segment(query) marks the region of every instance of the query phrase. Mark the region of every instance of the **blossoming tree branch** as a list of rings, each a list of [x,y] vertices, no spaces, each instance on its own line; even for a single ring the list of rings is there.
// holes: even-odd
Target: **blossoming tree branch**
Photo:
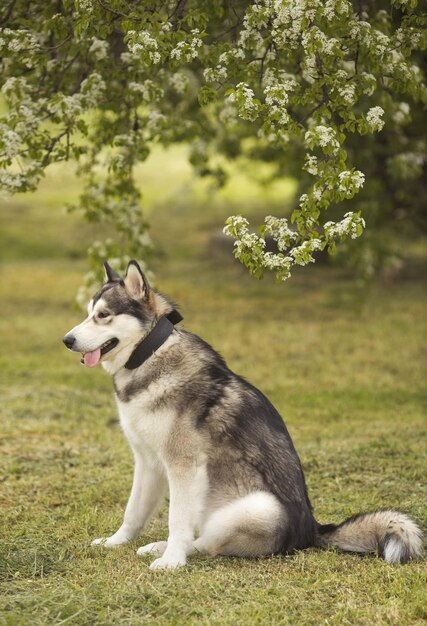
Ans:
[[[212,155],[243,156],[273,161],[277,176],[293,174],[300,182],[300,196],[288,221],[284,216],[268,216],[256,233],[242,215],[228,218],[224,231],[235,239],[235,255],[257,277],[270,270],[282,281],[288,278],[294,265],[308,265],[317,250],[333,250],[337,242],[361,236],[366,224],[361,211],[365,203],[374,223],[380,202],[396,207],[393,184],[399,189],[401,206],[405,184],[422,175],[426,141],[410,127],[418,122],[427,100],[420,52],[426,48],[426,19],[415,0],[370,1],[364,0],[260,0],[256,2],[195,0],[101,0],[61,0],[57,2],[8,0],[0,8],[1,92],[8,108],[0,123],[0,185],[11,194],[35,189],[50,163],[72,159],[78,161],[78,174],[85,184],[79,203],[88,220],[112,222],[119,236],[115,242],[95,243],[90,250],[92,271],[86,279],[91,282],[100,257],[143,257],[150,243],[134,176],[135,165],[147,158],[154,143],[188,142],[191,162],[201,174],[214,176],[221,184],[227,174],[217,165],[211,165]],[[373,191],[359,205],[355,196],[374,179]],[[276,252],[265,251],[266,234],[276,241]]]

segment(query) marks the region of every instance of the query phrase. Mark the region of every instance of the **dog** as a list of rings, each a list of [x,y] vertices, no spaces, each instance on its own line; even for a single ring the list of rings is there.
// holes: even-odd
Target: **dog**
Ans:
[[[105,262],[106,281],[89,303],[87,318],[67,333],[63,340],[68,349],[83,353],[82,362],[91,369],[100,363],[113,378],[121,426],[133,452],[135,462],[133,483],[122,525],[111,537],[93,540],[92,544],[113,547],[134,540],[144,531],[168,486],[169,492],[169,532],[167,541],[154,542],[139,548],[138,554],[155,556],[151,569],[170,569],[185,565],[191,553],[251,557],[284,554],[311,547],[333,547],[357,553],[376,553],[391,563],[403,563],[423,556],[422,530],[404,513],[388,510],[355,515],[339,524],[320,525],[314,518],[300,461],[283,420],[268,399],[247,381],[230,370],[221,356],[199,337],[175,326],[182,319],[174,304],[168,298],[152,289],[136,261],[130,261],[123,279]]]

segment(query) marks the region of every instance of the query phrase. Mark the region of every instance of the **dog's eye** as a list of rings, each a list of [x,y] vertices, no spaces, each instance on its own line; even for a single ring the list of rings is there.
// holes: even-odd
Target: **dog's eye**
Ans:
[[[109,313],[104,311],[102,311],[97,314],[97,317],[101,319],[106,318],[109,316]]]

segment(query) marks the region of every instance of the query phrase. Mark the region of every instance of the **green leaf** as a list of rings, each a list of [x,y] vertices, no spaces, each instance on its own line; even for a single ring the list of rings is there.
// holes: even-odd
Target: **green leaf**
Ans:
[[[208,86],[204,86],[199,90],[198,95],[198,100],[201,106],[205,106],[213,102],[217,99],[217,91],[214,89]]]

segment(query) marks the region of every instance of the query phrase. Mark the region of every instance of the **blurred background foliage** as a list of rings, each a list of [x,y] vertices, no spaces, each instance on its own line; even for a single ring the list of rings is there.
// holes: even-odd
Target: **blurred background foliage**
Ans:
[[[281,281],[287,278],[295,265],[304,265],[322,256],[321,250],[335,251],[335,243],[342,241],[339,262],[345,262],[366,278],[382,268],[389,275],[399,272],[407,252],[425,231],[426,154],[425,113],[427,98],[425,80],[426,17],[421,3],[397,0],[376,2],[337,0],[318,2],[274,0],[219,2],[180,0],[161,2],[68,0],[52,3],[9,0],[0,12],[3,115],[0,122],[0,186],[8,193],[35,190],[52,163],[76,160],[79,191],[67,205],[92,223],[110,224],[109,238],[88,242],[90,271],[79,297],[81,305],[100,274],[100,261],[106,257],[122,268],[131,255],[146,261],[152,247],[147,224],[156,217],[150,206],[141,166],[158,144],[170,149],[160,186],[174,187],[170,161],[186,157],[204,183],[195,183],[195,189],[229,188],[217,197],[230,200],[230,207],[217,218],[218,228],[232,211],[248,216],[259,199],[247,192],[239,200],[229,191],[256,182],[264,197],[253,231],[269,212],[281,218],[274,229],[263,225],[260,236],[235,227],[227,229],[236,239],[235,255],[257,276],[272,270]],[[274,239],[266,253],[264,234]],[[369,230],[360,238],[366,220]],[[247,182],[240,184],[244,172]]]

